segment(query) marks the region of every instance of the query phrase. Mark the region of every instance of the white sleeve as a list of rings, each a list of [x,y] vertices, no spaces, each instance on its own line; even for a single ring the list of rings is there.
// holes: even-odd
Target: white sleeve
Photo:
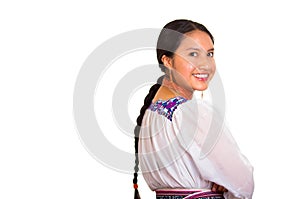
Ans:
[[[240,151],[238,146],[227,127],[223,123],[223,119],[217,116],[217,113],[202,103],[195,108],[195,104],[191,103],[187,106],[183,106],[180,115],[182,133],[184,138],[182,138],[188,148],[187,152],[189,153],[195,163],[197,163],[198,169],[204,179],[225,187],[229,191],[223,195],[228,199],[240,198],[243,199],[251,199],[254,190],[253,167],[244,155]],[[193,140],[193,144],[190,144],[191,136]]]

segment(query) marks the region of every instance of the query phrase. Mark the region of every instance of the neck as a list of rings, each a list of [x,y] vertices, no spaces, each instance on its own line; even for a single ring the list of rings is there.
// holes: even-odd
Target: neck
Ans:
[[[176,95],[179,96],[181,96],[187,99],[192,99],[193,93],[193,91],[191,90],[186,89],[180,86],[174,82],[169,80],[169,79],[165,77],[163,80],[162,85],[163,86],[167,87],[170,90]]]

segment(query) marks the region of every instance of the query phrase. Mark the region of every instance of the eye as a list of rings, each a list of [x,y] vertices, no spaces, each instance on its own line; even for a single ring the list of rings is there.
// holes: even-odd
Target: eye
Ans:
[[[214,52],[210,52],[206,55],[209,57],[214,57]]]
[[[189,55],[193,57],[197,57],[198,55],[198,53],[196,52],[191,52]]]

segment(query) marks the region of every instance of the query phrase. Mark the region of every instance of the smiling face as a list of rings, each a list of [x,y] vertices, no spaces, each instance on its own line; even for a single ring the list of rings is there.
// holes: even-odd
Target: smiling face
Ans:
[[[196,90],[201,91],[206,90],[209,82],[212,78],[216,70],[214,58],[213,56],[214,54],[213,42],[207,33],[197,30],[193,31],[185,34],[185,36],[176,50],[172,58],[164,56],[162,58],[163,63],[169,70],[171,74],[169,74],[171,80],[179,86],[192,92]]]

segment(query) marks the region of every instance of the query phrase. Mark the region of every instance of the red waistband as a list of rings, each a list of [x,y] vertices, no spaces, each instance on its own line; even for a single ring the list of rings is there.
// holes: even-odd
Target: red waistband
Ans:
[[[186,199],[190,199],[200,197],[218,196],[223,196],[223,193],[217,192],[212,192],[211,190],[203,189],[158,189],[160,190],[156,190],[156,196],[184,196],[185,198]]]

